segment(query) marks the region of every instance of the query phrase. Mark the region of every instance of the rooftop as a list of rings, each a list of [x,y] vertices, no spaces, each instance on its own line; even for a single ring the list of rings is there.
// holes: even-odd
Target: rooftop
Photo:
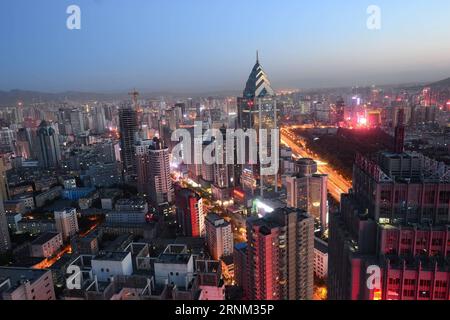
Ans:
[[[122,199],[117,200],[116,205],[145,205],[145,200],[141,198],[137,198],[127,199],[124,198]]]
[[[105,252],[107,253],[102,253],[96,256],[93,260],[100,261],[121,261],[125,260],[126,257],[132,254],[129,252]]]
[[[34,282],[39,279],[48,272],[48,270],[34,269],[27,268],[7,267],[0,267],[0,283],[1,283],[9,279],[11,284],[11,289],[14,289],[18,287],[22,284],[26,282]]]
[[[32,242],[32,245],[42,245],[48,242],[59,235],[61,234],[57,232],[47,232],[45,233],[44,233]]]
[[[319,238],[315,237],[314,242],[314,248],[325,254],[328,254],[328,244],[324,241]]]
[[[229,222],[226,221],[221,217],[216,214],[212,213],[206,216],[206,220],[207,220],[212,224],[216,226],[225,226],[229,225]]]
[[[179,254],[170,254],[164,253],[159,256],[159,260],[155,263],[161,263],[180,264],[187,264],[191,258],[192,255],[187,253]]]

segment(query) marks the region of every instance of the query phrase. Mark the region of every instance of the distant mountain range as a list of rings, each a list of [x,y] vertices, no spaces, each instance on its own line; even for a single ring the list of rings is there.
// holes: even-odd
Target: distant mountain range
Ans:
[[[13,90],[9,91],[0,91],[0,106],[15,106],[19,101],[28,104],[48,102],[60,103],[74,101],[78,102],[99,101],[121,101],[130,99],[128,93],[121,92],[111,93],[80,92],[74,91],[70,91],[58,93],[50,93],[33,91],[19,90]],[[224,92],[192,93],[178,93],[164,92],[142,93],[141,94],[140,98],[147,99],[157,98],[163,96],[176,98],[199,97],[217,97],[238,96],[243,93],[239,91],[222,91]],[[450,78],[447,79],[439,81],[426,85],[420,85],[416,88],[425,87],[430,87],[436,89],[450,89]]]
[[[450,87],[450,78],[447,78],[447,79],[436,82],[429,85],[428,86],[435,89],[449,89]]]
[[[20,102],[27,104],[50,102],[58,103],[74,101],[79,102],[102,101],[122,101],[130,99],[130,96],[125,92],[106,93],[84,92],[70,91],[58,93],[50,93],[33,91],[19,90],[13,90],[9,91],[0,91],[0,106],[13,106]],[[225,91],[221,92],[193,93],[154,92],[150,93],[140,93],[140,99],[155,99],[162,96],[167,97],[179,98],[212,97],[220,97],[237,96],[243,93],[242,92],[234,91]]]
[[[113,95],[96,93],[78,92],[49,93],[34,91],[14,90],[8,91],[0,91],[0,105],[7,106],[15,105],[19,102],[23,102],[24,104],[28,104],[44,102],[53,102],[76,101],[102,100],[103,99],[113,98]],[[123,97],[121,98],[128,96],[126,95],[115,94],[116,98]]]

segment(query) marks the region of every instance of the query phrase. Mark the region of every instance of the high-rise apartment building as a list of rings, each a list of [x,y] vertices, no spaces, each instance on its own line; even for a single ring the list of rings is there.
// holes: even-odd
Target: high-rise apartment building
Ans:
[[[311,159],[304,158],[299,160],[295,163],[294,168],[295,174],[291,176],[286,176],[287,202],[289,207],[298,208],[305,210],[316,219],[320,221],[323,229],[326,229],[328,224],[327,186],[327,175],[317,174],[317,163]]]
[[[233,234],[231,224],[222,218],[215,214],[208,214],[205,219],[206,237],[206,241],[208,249],[211,255],[214,260],[218,260],[223,257],[227,257],[232,255],[233,251]]]
[[[149,148],[153,141],[154,140],[139,140],[134,147],[135,148],[137,180],[137,188],[139,194],[145,197],[149,197],[150,193],[149,186],[149,155],[148,157],[149,152]]]
[[[246,299],[245,292],[246,294],[248,286],[247,269],[247,243],[243,242],[244,243],[239,243],[234,246],[233,257],[234,269],[234,273],[235,285],[241,288],[243,292],[243,298]]]
[[[135,145],[137,180],[137,188],[139,193],[150,200],[153,206],[157,208],[166,204],[172,204],[174,201],[174,192],[173,185],[170,174],[170,154],[168,148],[166,148],[161,140],[155,137],[153,140],[141,140]]]
[[[250,300],[289,300],[312,299],[313,290],[314,246],[314,219],[301,209],[287,208],[281,208],[261,218],[254,217],[247,219],[247,262],[246,267],[247,281],[244,295]]]
[[[131,105],[127,104],[122,106],[119,110],[119,126],[121,149],[121,159],[123,163],[123,167],[124,175],[127,181],[136,173],[135,158],[134,151],[134,146],[136,139],[136,135],[138,131],[137,114]]]
[[[448,260],[450,252],[450,169],[445,166],[416,153],[403,152],[402,137],[396,137],[395,150],[401,152],[381,152],[375,161],[358,155],[353,170],[353,187],[350,193],[342,196],[340,212],[330,216],[329,262],[329,299],[374,300],[450,300],[450,272]],[[378,281],[368,281],[374,267],[380,271]],[[396,134],[403,134],[403,130],[396,129]]]
[[[93,121],[95,132],[99,134],[103,134],[106,130],[106,120],[104,107],[102,105],[98,105],[94,107],[93,112]]]
[[[55,168],[59,166],[61,161],[61,154],[58,134],[53,126],[48,124],[46,121],[42,121],[37,131],[38,145],[39,150],[38,153],[39,164],[45,168]]]
[[[76,235],[79,230],[78,222],[77,217],[77,213],[75,208],[66,208],[66,209],[59,211],[54,212],[55,223],[57,231],[62,234],[64,240],[67,240]]]
[[[192,191],[188,189],[182,189],[176,192],[176,198],[177,220],[185,236],[194,237],[203,237],[205,234],[205,216],[203,208],[203,199],[199,195]]]
[[[7,219],[3,203],[3,198],[1,194],[0,195],[0,253],[4,253],[10,249],[11,245],[8,227]]]
[[[221,143],[217,141],[211,142],[216,144],[215,149],[218,159],[223,159],[222,163],[215,163],[213,166],[214,177],[213,190],[213,194],[216,199],[224,200],[228,198],[230,193],[229,189],[235,186],[236,179],[235,176],[235,166],[227,163],[227,156],[228,158],[226,147],[226,129],[223,125],[220,129],[223,139]]]
[[[8,200],[9,196],[9,190],[6,172],[7,171],[4,163],[4,159],[1,155],[0,157],[0,198],[1,196],[4,200]]]
[[[20,128],[17,132],[16,150],[17,154],[25,159],[29,159],[33,157],[35,152],[33,144],[33,138],[32,134],[31,129],[27,128]]]
[[[72,131],[74,135],[78,135],[84,132],[85,130],[84,119],[82,111],[78,109],[72,109],[70,113],[70,123],[72,127]]]

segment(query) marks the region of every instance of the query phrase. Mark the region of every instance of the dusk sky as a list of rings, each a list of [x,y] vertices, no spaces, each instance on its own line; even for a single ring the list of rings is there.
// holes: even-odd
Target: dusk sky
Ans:
[[[52,0],[1,0],[0,8],[0,90],[22,89],[55,92],[68,90],[93,91],[124,91],[135,87],[139,90],[154,91],[202,92],[228,90],[242,90],[255,60],[255,51],[259,49],[261,63],[269,76],[274,88],[303,88],[379,84],[440,80],[450,76],[450,1],[446,0],[325,0],[315,1],[293,0]],[[382,9],[382,29],[378,31],[366,29],[367,7],[373,3]],[[81,7],[81,30],[68,30],[66,9],[71,3]]]

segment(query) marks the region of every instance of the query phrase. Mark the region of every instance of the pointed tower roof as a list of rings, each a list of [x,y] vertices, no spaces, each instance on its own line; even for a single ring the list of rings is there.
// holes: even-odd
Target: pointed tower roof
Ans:
[[[256,57],[256,63],[253,68],[248,79],[243,95],[244,95],[244,98],[255,98],[271,96],[275,95],[274,91],[271,86],[270,82],[267,75],[260,64],[259,59],[259,53],[257,50]]]

